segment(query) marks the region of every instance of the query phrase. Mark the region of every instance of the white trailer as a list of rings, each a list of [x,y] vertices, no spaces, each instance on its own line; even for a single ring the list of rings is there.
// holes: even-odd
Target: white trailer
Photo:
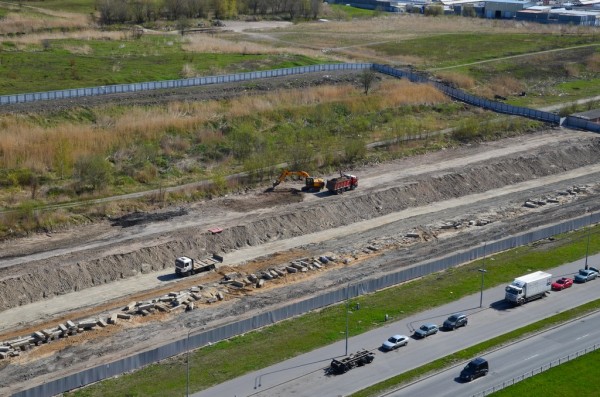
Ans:
[[[515,305],[520,305],[535,299],[544,297],[551,288],[551,281],[552,275],[542,271],[538,271],[517,278],[509,285],[505,289],[505,300]]]

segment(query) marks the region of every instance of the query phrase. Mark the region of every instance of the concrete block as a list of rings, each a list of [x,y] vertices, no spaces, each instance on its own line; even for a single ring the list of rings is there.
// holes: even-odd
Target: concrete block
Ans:
[[[272,280],[274,278],[270,271],[266,271],[261,274],[261,278],[268,280]]]
[[[25,338],[23,338],[15,340],[9,342],[10,347],[11,347],[14,349],[20,348],[20,347],[28,344],[32,342],[33,342],[33,338],[27,337]]]
[[[64,324],[59,324],[58,327],[61,332],[66,333],[68,329]]]
[[[0,345],[0,352],[7,352],[12,349],[7,345]]]
[[[117,313],[117,318],[124,319],[128,320],[131,319],[131,315],[130,314],[122,313]]]
[[[265,282],[265,280],[263,279],[261,279],[256,282],[256,287],[258,288],[262,288]]]
[[[97,323],[97,325],[103,328],[107,326],[107,324],[103,319],[99,319]]]
[[[41,332],[37,331],[35,332],[34,332],[33,336],[40,340],[44,340],[48,337],[46,335]]]
[[[7,358],[9,354],[6,352],[1,352],[0,350],[0,359],[5,359]]]
[[[170,310],[166,305],[159,303],[154,306],[160,311],[163,312],[169,312]]]
[[[219,290],[216,294],[216,298],[220,301],[222,301],[224,298],[224,296],[222,292],[220,291]]]
[[[192,287],[190,290],[190,292],[195,293],[197,293],[201,291],[201,288],[199,287]]]
[[[72,321],[68,320],[66,323],[66,325],[69,329],[76,328],[75,322],[74,324]]]
[[[215,297],[207,299],[207,303],[214,303],[218,301],[219,300]]]
[[[274,272],[280,276],[278,277],[281,277],[285,276],[286,273],[279,269],[273,269]]]
[[[297,273],[298,270],[296,268],[289,266],[287,266],[286,269],[288,272],[289,273]]]
[[[130,302],[123,310],[123,311],[128,312],[134,310],[136,306],[137,302],[133,301],[135,302]]]
[[[111,324],[117,324],[118,320],[118,313],[112,313],[108,319],[108,323]]]
[[[239,288],[245,287],[245,284],[243,282],[236,280],[235,280],[231,282],[231,286],[232,285],[236,287],[240,287]]]
[[[139,311],[142,316],[146,316],[150,314],[150,312],[148,310],[144,309],[145,310],[141,310]]]
[[[145,310],[149,310],[149,309],[154,307],[155,304],[153,303],[144,303],[146,304],[142,304],[138,306],[137,305],[137,310],[140,311]]]
[[[530,201],[526,201],[524,204],[525,207],[530,208],[536,208],[537,206],[536,204]]]
[[[295,262],[292,262],[290,266],[300,271],[306,271],[307,268],[299,263]]]
[[[78,325],[80,329],[81,328],[87,329],[94,328],[97,324],[97,319],[86,319],[81,321],[80,321]]]
[[[318,269],[322,269],[323,266],[317,262],[315,261],[311,264],[314,268]]]

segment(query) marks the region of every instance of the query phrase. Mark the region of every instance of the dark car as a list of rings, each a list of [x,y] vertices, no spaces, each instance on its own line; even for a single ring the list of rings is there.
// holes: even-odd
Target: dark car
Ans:
[[[423,324],[419,329],[415,330],[414,335],[414,337],[419,338],[424,338],[431,335],[438,333],[438,329],[437,325],[433,324]]]
[[[469,382],[479,377],[487,375],[489,370],[489,366],[488,361],[481,357],[479,357],[469,362],[460,373],[460,379]]]
[[[453,330],[460,327],[465,326],[468,324],[468,319],[466,315],[462,313],[458,313],[451,315],[448,319],[443,322],[443,328],[449,330]]]
[[[573,279],[565,277],[563,277],[553,282],[551,286],[553,290],[563,290],[563,289],[571,287],[573,283]]]

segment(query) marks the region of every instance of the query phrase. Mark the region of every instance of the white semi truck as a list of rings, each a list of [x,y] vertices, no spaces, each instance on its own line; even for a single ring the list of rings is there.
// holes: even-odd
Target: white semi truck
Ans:
[[[212,256],[199,260],[195,260],[189,257],[183,256],[176,258],[175,263],[175,271],[178,276],[186,276],[216,269],[216,265],[223,262],[223,257],[214,253]]]
[[[538,271],[517,278],[509,285],[505,289],[505,300],[515,305],[520,305],[535,299],[544,297],[551,288],[551,281],[552,275],[542,271]]]

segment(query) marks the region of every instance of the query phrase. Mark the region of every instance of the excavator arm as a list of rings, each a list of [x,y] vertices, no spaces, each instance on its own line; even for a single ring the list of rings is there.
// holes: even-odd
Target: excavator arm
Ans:
[[[273,187],[277,186],[284,181],[289,176],[299,176],[305,178],[309,178],[310,176],[307,172],[303,171],[294,171],[284,170],[277,179],[277,180],[273,182]]]

